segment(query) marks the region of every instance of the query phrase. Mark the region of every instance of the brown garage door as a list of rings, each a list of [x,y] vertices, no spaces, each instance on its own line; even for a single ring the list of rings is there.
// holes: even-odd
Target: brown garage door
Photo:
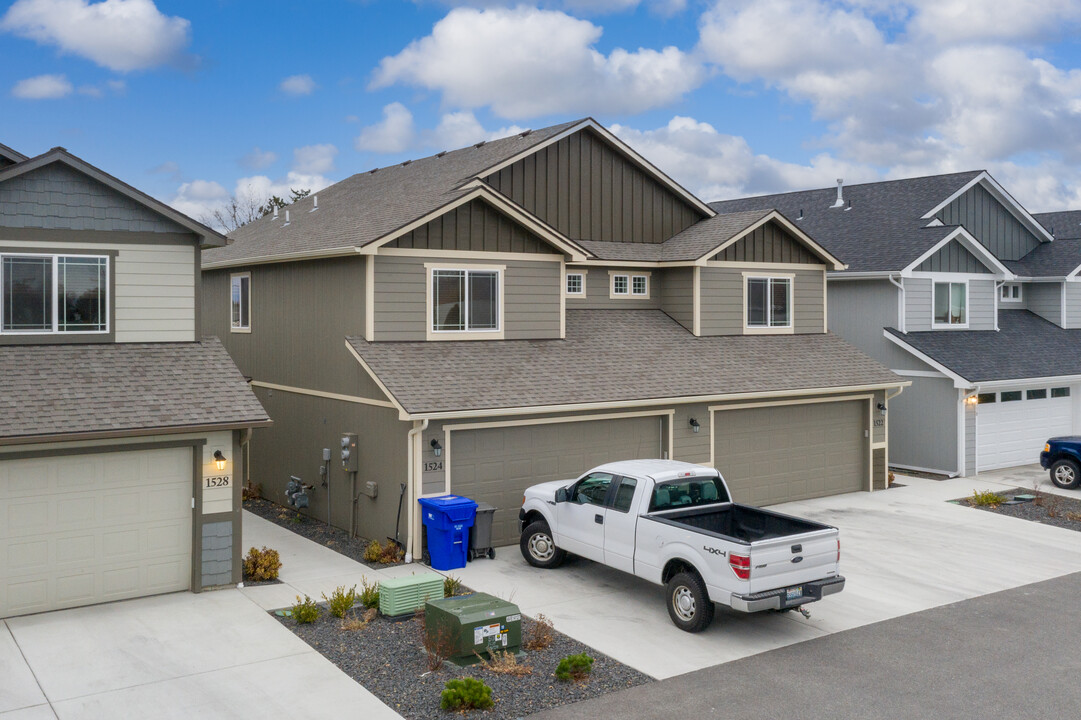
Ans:
[[[766,505],[867,489],[868,480],[868,439],[864,434],[867,423],[867,401],[840,401],[834,402],[721,411],[715,412],[715,465],[725,478],[737,502],[758,505]]]
[[[530,485],[549,481],[575,478],[596,465],[616,460],[661,457],[662,418],[658,416],[559,423],[454,431],[451,438],[451,492],[491,504],[500,509],[495,514],[493,529],[493,545],[498,546],[516,543],[518,539],[517,518],[524,489]]]

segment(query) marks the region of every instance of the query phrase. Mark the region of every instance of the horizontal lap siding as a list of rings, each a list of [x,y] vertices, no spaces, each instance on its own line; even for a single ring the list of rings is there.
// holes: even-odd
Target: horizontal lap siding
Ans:
[[[694,269],[689,267],[668,269],[664,271],[659,295],[661,303],[661,309],[673,319],[687,329],[693,331],[693,281]]]
[[[1030,283],[1023,286],[1022,292],[1028,309],[1046,319],[1056,324],[1063,325],[1062,318],[1062,285],[1058,283]],[[1015,306],[1004,302],[1000,307],[1007,309]],[[1070,303],[1067,301],[1067,318],[1070,317]]]
[[[932,329],[933,308],[933,280],[929,278],[904,278],[906,313],[906,332],[928,331]],[[968,329],[979,330],[993,330],[995,326],[995,280],[970,280],[967,300],[968,322]]]
[[[1063,325],[1067,328],[1081,328],[1081,283],[1075,282],[1067,282],[1062,286],[1062,290],[1065,294],[1065,306],[1066,314]]]
[[[976,185],[939,212],[936,216],[946,225],[962,225],[998,258],[1006,260],[1018,260],[1033,250],[1041,242],[981,185]]]
[[[375,338],[379,341],[405,341],[426,339],[426,281],[424,260],[419,258],[379,257],[375,256]]]
[[[744,332],[744,270],[737,267],[733,268],[706,267],[701,269],[701,335],[738,335]],[[792,306],[795,334],[823,333],[824,315],[825,272],[821,270],[779,270],[776,272],[794,275]],[[767,276],[772,272],[768,269],[755,268],[753,272]]]
[[[995,281],[991,280],[969,281],[968,299],[969,329],[978,330],[995,330]]]
[[[906,332],[926,331],[931,329],[933,296],[932,291],[932,281],[928,279],[905,278],[903,281],[905,294]]]
[[[662,273],[656,268],[641,269],[598,266],[590,266],[585,278],[586,296],[568,296],[566,305],[568,309],[657,309],[662,308],[663,286]],[[629,296],[616,298],[610,297],[611,270],[630,275],[649,273],[649,298]],[[575,272],[576,268],[570,267],[567,272]]]

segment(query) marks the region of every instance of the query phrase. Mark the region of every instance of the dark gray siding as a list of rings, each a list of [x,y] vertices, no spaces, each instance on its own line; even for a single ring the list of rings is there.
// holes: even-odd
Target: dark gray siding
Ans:
[[[184,233],[190,234],[188,230],[101,183],[59,163],[54,163],[0,183],[0,226],[22,228]]]
[[[660,295],[661,309],[673,319],[687,329],[693,331],[694,300],[693,291],[693,282],[694,268],[690,267],[664,269]]]
[[[659,309],[662,305],[664,274],[657,268],[624,268],[605,266],[589,266],[586,276],[586,297],[567,296],[566,305],[567,309]],[[610,274],[613,270],[630,275],[639,274],[649,274],[649,298],[623,296],[616,298],[610,297]],[[574,271],[573,267],[567,271]]]
[[[960,243],[954,240],[943,247],[917,267],[916,271],[937,272],[976,273],[988,273],[992,272],[979,259]]]
[[[1063,326],[1062,309],[1062,299],[1063,283],[1029,283],[1022,286],[1023,300],[1028,309],[1053,323]],[[1001,303],[1000,309],[1007,310],[1014,306],[1009,304]],[[1070,305],[1067,301],[1067,317],[1070,317]]]
[[[340,258],[206,271],[203,276],[203,332],[220,338],[243,374],[257,381],[383,400],[385,396],[344,346],[346,336],[364,336],[364,259],[360,257]],[[251,333],[231,333],[229,320],[229,290],[231,273],[251,271]]]
[[[703,267],[701,271],[701,332],[702,336],[719,335],[739,335],[744,333],[744,286],[743,269],[736,267]],[[794,332],[798,334],[823,333],[825,306],[825,270],[783,270],[784,274],[794,274],[793,301]],[[771,271],[758,268],[754,270],[767,275]]]
[[[947,473],[957,472],[958,406],[958,394],[950,379],[911,377],[912,384],[889,403],[889,462],[893,464]]]
[[[981,185],[976,185],[939,212],[936,216],[946,225],[962,225],[998,258],[1008,260],[1017,260],[1026,255],[1040,243],[1039,239],[1008,211]]]
[[[448,212],[388,244],[387,247],[502,252],[552,253],[556,252],[553,247],[481,200],[474,200]]]
[[[560,295],[563,289],[560,262],[514,261],[477,262],[455,259],[439,259],[439,263],[448,267],[466,267],[477,264],[505,265],[503,323],[505,339],[548,339],[560,337]],[[424,257],[377,256],[375,276],[375,341],[410,341],[425,340],[427,336],[427,278]],[[362,312],[358,321],[363,323]]]
[[[810,250],[776,222],[771,221],[749,233],[710,259],[718,261],[790,263],[812,263],[823,264],[822,260],[814,255]]]
[[[661,243],[703,217],[701,213],[612,148],[591,130],[582,130],[546,147],[484,179],[495,188],[572,239],[625,242]]]

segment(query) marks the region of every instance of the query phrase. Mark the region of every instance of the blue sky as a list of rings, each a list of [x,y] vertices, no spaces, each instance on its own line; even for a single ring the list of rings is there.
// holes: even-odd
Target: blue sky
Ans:
[[[539,3],[372,0],[296,2],[132,0],[20,0],[0,6],[0,141],[31,156],[59,145],[197,218],[234,193],[284,193],[290,186],[320,188],[357,171],[591,114],[705,200],[831,185],[837,176],[852,182],[986,167],[1034,212],[1081,206],[1081,0],[775,0],[700,2],[693,0],[553,0]]]

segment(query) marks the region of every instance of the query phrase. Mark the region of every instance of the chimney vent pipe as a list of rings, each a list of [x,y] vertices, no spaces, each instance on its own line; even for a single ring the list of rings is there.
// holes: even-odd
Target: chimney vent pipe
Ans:
[[[835,208],[839,208],[844,206],[843,192],[843,178],[837,178],[837,196],[835,202],[831,207]]]

